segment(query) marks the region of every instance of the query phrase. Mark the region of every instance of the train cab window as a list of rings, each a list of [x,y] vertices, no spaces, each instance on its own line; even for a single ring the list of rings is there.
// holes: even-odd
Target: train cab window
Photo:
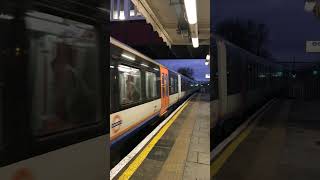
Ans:
[[[120,94],[120,103],[123,105],[134,103],[141,100],[141,71],[138,69],[131,67],[123,65],[119,65],[118,68],[119,74]]]
[[[158,93],[157,90],[157,81],[156,74],[151,72],[146,72],[146,97],[147,99],[156,98]]]
[[[28,12],[26,18],[27,29],[30,39],[30,51],[29,56],[30,60],[29,73],[31,82],[32,102],[32,122],[33,132],[35,136],[42,136],[61,131],[69,130],[78,127],[95,123],[99,120],[100,110],[98,105],[100,104],[100,88],[98,87],[99,75],[99,59],[98,44],[95,27],[90,25],[64,18],[38,12]]]

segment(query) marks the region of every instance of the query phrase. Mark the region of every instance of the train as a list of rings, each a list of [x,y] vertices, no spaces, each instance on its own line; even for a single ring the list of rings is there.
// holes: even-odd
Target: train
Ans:
[[[211,42],[210,52],[212,58],[211,69],[211,80],[210,84],[212,84],[210,92],[211,100],[211,150],[214,148],[233,132],[243,121],[260,107],[272,98],[278,96],[286,86],[287,79],[289,75],[289,71],[279,64],[275,63],[272,59],[264,58],[257,56],[252,53],[245,50],[218,36]]]
[[[142,54],[130,47],[122,43],[111,37],[110,40],[110,51],[111,55],[110,62],[110,134],[111,148],[122,142],[143,129],[147,125],[158,119],[165,116],[175,107],[196,91],[199,90],[200,84],[196,81],[174,71],[158,63],[154,60]]]
[[[96,180],[108,178],[109,160],[109,149],[107,145],[109,141],[109,120],[108,68],[109,50],[108,45],[109,37],[107,25],[108,18],[105,1],[61,0],[27,0],[22,2],[14,0],[2,0],[0,8],[1,39],[0,44],[0,172],[0,180],[33,180],[38,179],[55,180],[59,179]]]

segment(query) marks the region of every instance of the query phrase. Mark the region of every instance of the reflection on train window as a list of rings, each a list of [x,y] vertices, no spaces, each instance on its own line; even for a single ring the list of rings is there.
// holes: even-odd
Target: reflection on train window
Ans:
[[[177,78],[178,77],[174,78],[174,83],[175,91],[174,89],[175,93],[178,93],[178,82]]]
[[[81,126],[88,124],[95,123],[98,119],[99,110],[97,105],[99,100],[98,73],[98,58],[96,32],[93,26],[51,15],[37,12],[28,12],[26,18],[27,27],[30,39],[30,65],[29,73],[32,85],[32,115],[33,123],[32,125],[35,135],[44,135]]]
[[[123,65],[119,65],[118,68],[119,73],[120,95],[121,104],[124,105],[129,103],[133,103],[138,101],[141,100],[141,73],[139,69],[134,68]]]
[[[148,99],[157,97],[157,86],[156,75],[155,73],[147,72],[146,73],[146,98]]]

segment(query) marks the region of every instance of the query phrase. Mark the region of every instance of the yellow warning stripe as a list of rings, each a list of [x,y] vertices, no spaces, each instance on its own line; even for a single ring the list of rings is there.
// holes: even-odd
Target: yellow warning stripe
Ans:
[[[211,177],[214,177],[219,171],[225,162],[231,155],[236,149],[239,145],[250,133],[254,127],[254,123],[251,125],[242,132],[240,134],[230,145],[228,145],[226,149],[219,155],[217,159],[214,160],[211,164]]]
[[[185,108],[189,103],[189,101],[187,101],[177,113],[169,120],[155,136],[149,143],[142,151],[138,156],[129,166],[123,173],[119,178],[119,180],[128,180],[134,173],[139,167],[145,159],[155,145],[161,138],[168,129],[177,118],[180,114]]]

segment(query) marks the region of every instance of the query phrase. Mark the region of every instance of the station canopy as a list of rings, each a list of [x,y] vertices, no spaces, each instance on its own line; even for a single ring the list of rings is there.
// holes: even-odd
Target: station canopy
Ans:
[[[151,24],[154,30],[158,32],[159,35],[168,46],[177,45],[192,45],[189,34],[190,30],[186,18],[185,9],[183,0],[165,0],[167,1],[159,0],[132,0],[132,3],[136,6],[139,11],[145,18],[147,22]],[[210,0],[198,0],[197,3],[198,31],[199,41],[200,46],[203,45],[210,45]]]

